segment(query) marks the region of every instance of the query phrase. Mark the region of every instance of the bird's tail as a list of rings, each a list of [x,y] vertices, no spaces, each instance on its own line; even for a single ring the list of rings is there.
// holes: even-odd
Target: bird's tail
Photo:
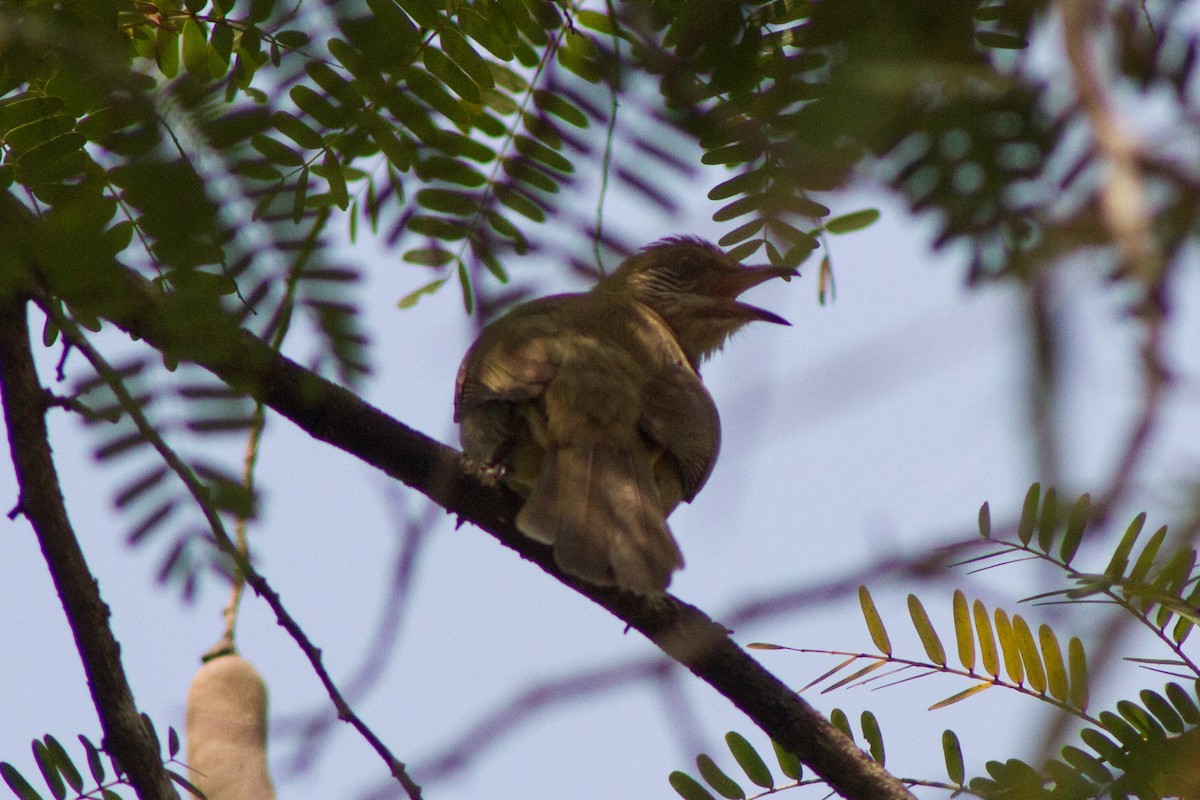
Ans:
[[[532,489],[516,519],[517,526],[525,535],[553,546],[556,562],[566,572],[598,585],[613,585],[644,595],[661,594],[669,584],[672,573],[683,565],[683,557],[667,525],[648,457],[627,448],[607,444],[588,447],[550,448],[546,453],[537,484]]]

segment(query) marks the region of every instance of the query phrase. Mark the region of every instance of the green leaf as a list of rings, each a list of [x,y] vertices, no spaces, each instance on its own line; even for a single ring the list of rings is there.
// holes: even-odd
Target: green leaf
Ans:
[[[1167,526],[1162,526],[1154,533],[1146,543],[1129,574],[1127,580],[1128,586],[1123,588],[1126,596],[1137,593],[1138,586],[1146,582],[1146,578],[1150,571],[1167,534]]]
[[[491,64],[477,53],[463,37],[453,27],[445,26],[439,32],[439,36],[443,50],[447,56],[481,88],[490,89],[495,86],[495,79]]]
[[[1070,697],[1068,676],[1061,649],[1056,636],[1051,628],[1045,624],[1039,626],[1039,637],[1040,647],[1045,668],[1048,688],[1051,696],[1060,701],[1067,703]]]
[[[0,775],[13,793],[21,800],[42,800],[41,796],[28,782],[17,769],[7,762],[0,762]]]
[[[932,662],[943,667],[947,664],[944,648],[934,629],[926,612],[919,600],[914,594],[909,594],[908,599],[908,606],[913,623],[928,656]]]
[[[421,166],[422,173],[421,177],[427,179],[433,178],[473,188],[483,185],[487,180],[483,174],[473,167],[457,160],[440,156],[433,156],[422,161]]]
[[[1095,783],[1103,785],[1109,783],[1113,780],[1112,772],[1099,760],[1079,748],[1069,745],[1062,748],[1061,754],[1064,761],[1071,765],[1075,770]]]
[[[719,239],[718,244],[722,247],[727,248],[731,246],[742,242],[759,233],[766,224],[766,220],[762,218],[755,218],[739,226],[733,230],[725,234]]]
[[[407,251],[403,257],[404,261],[418,265],[438,267],[450,263],[455,257],[452,252],[436,246],[417,248]]]
[[[377,114],[372,111],[364,110],[360,116],[361,125],[394,168],[401,172],[406,172],[410,169],[412,160],[411,153],[411,147],[405,144],[396,134],[392,127]]]
[[[1041,487],[1039,483],[1033,483],[1027,493],[1023,505],[1017,529],[1018,538],[1024,546],[1030,543],[1035,528],[1040,497]]]
[[[546,215],[542,208],[527,196],[510,186],[499,184],[494,187],[494,192],[497,198],[501,203],[520,214],[535,222],[540,223],[546,221]]]
[[[978,526],[980,534],[983,538],[991,538],[991,525],[990,508],[988,503],[984,502],[980,508],[978,518]]]
[[[1026,679],[1032,689],[1039,694],[1044,694],[1047,688],[1046,674],[1039,651],[1031,630],[1027,623],[1021,615],[1015,614],[1012,619],[1012,629],[1025,671]]]
[[[463,299],[465,310],[468,316],[474,313],[474,295],[469,273],[464,262],[459,261],[456,270],[459,281]]]
[[[209,51],[206,32],[202,24],[193,17],[187,17],[184,22],[182,28],[182,54],[184,67],[189,72],[202,74],[205,78],[209,77]]]
[[[1055,487],[1049,487],[1043,497],[1037,530],[1038,547],[1045,553],[1049,553],[1053,544],[1053,538],[1057,529],[1059,512]]]
[[[860,585],[858,591],[860,604],[864,618],[873,642],[879,651],[889,656],[893,653],[889,638],[881,617],[866,585]]]
[[[801,761],[793,754],[789,752],[772,739],[773,748],[775,752],[777,761],[783,774],[787,777],[798,782],[803,778],[803,766]]]
[[[733,800],[743,800],[746,796],[744,791],[739,784],[722,771],[718,765],[707,754],[699,754],[696,759],[696,764],[702,778],[723,797]]]
[[[427,46],[424,50],[423,62],[430,73],[436,78],[449,87],[465,101],[469,103],[480,104],[482,100],[479,87],[465,71],[456,64],[440,49]]]
[[[855,738],[848,717],[842,709],[838,708],[834,708],[830,713],[829,718],[831,724],[853,742]]]
[[[343,106],[350,108],[359,109],[364,106],[363,97],[353,85],[324,62],[314,60],[306,63],[305,69],[310,78]]]
[[[78,794],[82,792],[83,778],[69,756],[66,751],[56,738],[48,734],[43,737],[47,753],[54,765],[70,787]]]
[[[1104,711],[1099,714],[1099,720],[1106,731],[1113,735],[1126,747],[1134,747],[1140,745],[1143,740],[1143,734],[1125,718],[1110,711]]]
[[[446,90],[443,83],[428,72],[416,66],[410,66],[404,73],[404,80],[410,90],[433,109],[463,129],[470,127],[471,119],[464,105]]]
[[[951,730],[947,729],[943,732],[942,739],[943,754],[948,776],[955,785],[962,786],[965,779],[965,769],[963,756],[957,735]]]
[[[308,86],[303,84],[298,84],[289,90],[289,95],[298,108],[311,117],[322,126],[329,129],[339,129],[344,127],[349,120],[349,115],[344,109],[329,102],[325,97]]]
[[[558,94],[546,90],[536,89],[533,93],[534,104],[547,113],[555,115],[572,126],[582,129],[588,127],[588,119],[586,115],[581,109]]]
[[[740,174],[713,187],[708,194],[708,198],[715,201],[722,200],[739,195],[758,193],[765,187],[768,181],[768,175],[767,170],[755,169]]]
[[[305,212],[308,186],[309,184],[309,167],[303,166],[299,173],[295,185],[295,191],[293,199],[293,222],[299,224],[303,218]]]
[[[1128,565],[1128,558],[1146,520],[1146,513],[1142,512],[1137,515],[1127,529],[1105,570],[1105,575],[1115,579],[1123,576]]]
[[[78,737],[85,750],[89,771],[93,779],[98,785],[103,783],[106,775],[104,764],[98,749],[86,736],[80,734]]]
[[[1000,646],[1006,670],[1012,682],[1017,685],[1024,685],[1024,670],[1017,640],[1007,614],[1001,609],[996,609],[994,615],[996,626],[996,633]]]
[[[683,800],[715,800],[714,796],[704,787],[692,777],[681,771],[672,771],[668,777],[670,785]]]
[[[731,753],[748,778],[756,784],[765,788],[773,788],[774,784],[773,777],[762,758],[745,738],[733,730],[726,734],[725,741]]]
[[[587,9],[580,9],[575,16],[575,22],[584,27],[610,37],[614,31],[613,23],[607,14],[602,13],[598,11]]]
[[[46,784],[55,800],[64,800],[66,793],[66,787],[45,744],[41,741],[34,739],[32,743],[32,749],[35,762],[41,773]]]
[[[171,781],[175,783],[195,797],[204,797],[204,793],[184,776],[172,769],[166,769],[165,771]]]
[[[1064,563],[1069,564],[1076,554],[1087,526],[1090,513],[1090,494],[1085,493],[1078,498],[1068,517],[1066,530],[1060,546],[1060,555]]]
[[[22,93],[0,101],[0,135],[11,145],[9,138],[12,131],[24,125],[40,120],[56,116],[63,110],[65,103],[61,98],[39,95],[33,95]],[[61,115],[64,120],[71,120],[65,115]]]
[[[180,60],[179,35],[174,31],[168,29],[164,26],[160,26],[155,29],[155,56],[157,64],[164,77],[172,79],[178,75]]]
[[[279,45],[286,48],[295,49],[305,46],[310,40],[309,35],[303,31],[299,30],[283,30],[275,34],[275,38]]]
[[[277,111],[272,115],[271,120],[276,129],[281,133],[291,139],[299,146],[306,149],[318,149],[323,147],[324,143],[320,134],[298,118],[284,111]]]
[[[462,216],[470,216],[478,210],[479,204],[476,198],[469,193],[458,190],[435,188],[425,188],[418,191],[415,198],[419,205],[433,211]]]
[[[270,161],[285,166],[298,167],[304,164],[304,158],[294,150],[278,140],[263,134],[256,134],[251,139],[251,145]]]
[[[9,130],[5,136],[5,143],[16,152],[23,152],[75,130],[75,124],[73,119],[64,115],[59,114],[36,119],[19,125]]]
[[[1200,722],[1200,709],[1190,694],[1177,683],[1171,682],[1166,685],[1165,690],[1167,697],[1185,722],[1190,725],[1195,725]]]
[[[440,27],[441,17],[438,11],[439,5],[431,0],[396,0],[401,8],[419,25],[426,28],[433,28]]]
[[[824,230],[831,234],[841,234],[856,231],[868,227],[880,218],[880,213],[878,209],[871,208],[850,213],[825,221]]]
[[[1174,733],[1182,733],[1186,727],[1183,719],[1169,701],[1160,694],[1148,689],[1144,689],[1139,693],[1139,697],[1145,707],[1162,725],[1165,729]]]
[[[712,219],[717,222],[725,222],[755,211],[759,211],[763,204],[765,196],[761,194],[741,196],[719,209],[712,215]]]
[[[868,749],[873,759],[882,766],[886,760],[886,755],[880,727],[877,719],[871,711],[863,711],[861,715],[861,726],[864,737],[868,744]]]
[[[996,685],[990,681],[985,681],[973,685],[953,695],[931,705],[927,710],[932,711],[940,709],[954,704],[991,688]]]
[[[333,202],[341,209],[345,211],[349,204],[348,190],[341,164],[333,150],[328,150],[323,158],[320,172],[326,180]]]
[[[1088,703],[1087,669],[1085,652],[1081,640],[1077,637],[1072,637],[1068,644],[1068,663],[1070,690],[1070,704],[1081,711],[1086,710]]]
[[[971,611],[964,593],[960,590],[955,590],[953,597],[953,614],[958,652],[961,664],[969,672],[973,672],[975,667],[975,636],[972,626]]]
[[[527,157],[536,160],[552,169],[565,174],[573,173],[574,167],[570,161],[555,150],[543,142],[522,134],[517,134],[512,141],[517,152]]]
[[[974,622],[980,647],[980,655],[985,671],[994,678],[999,678],[999,657],[989,615],[985,606],[980,600],[976,599],[972,607]]]
[[[438,291],[447,281],[450,276],[447,276],[430,282],[402,297],[397,304],[398,308],[405,309],[412,308],[423,296],[432,294]]]

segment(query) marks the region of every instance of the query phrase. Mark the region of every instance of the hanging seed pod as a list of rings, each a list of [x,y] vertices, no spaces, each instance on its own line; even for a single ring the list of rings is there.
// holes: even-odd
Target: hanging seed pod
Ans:
[[[235,653],[212,658],[195,674],[188,693],[186,723],[190,779],[205,795],[208,800],[274,800],[275,794],[268,770],[266,756],[267,730],[267,691],[263,679],[250,662]]]

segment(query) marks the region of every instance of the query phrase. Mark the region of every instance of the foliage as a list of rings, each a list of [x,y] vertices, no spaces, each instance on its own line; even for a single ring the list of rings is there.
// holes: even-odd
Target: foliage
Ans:
[[[895,654],[887,628],[867,586],[859,589],[860,608],[877,654],[800,649],[765,643],[750,644],[753,649],[836,655],[842,660],[799,691],[825,684],[822,693],[857,686],[884,688],[935,675],[951,675],[971,681],[969,686],[929,706],[930,711],[954,705],[987,690],[1001,687],[1053,706],[1079,721],[1078,744],[1068,744],[1039,768],[1017,759],[987,762],[987,775],[967,779],[958,734],[947,729],[941,745],[950,784],[926,778],[905,779],[908,783],[945,788],[986,798],[1088,798],[1135,795],[1139,798],[1192,796],[1196,788],[1194,767],[1200,733],[1200,670],[1182,647],[1197,620],[1196,599],[1200,577],[1194,548],[1186,544],[1164,554],[1165,526],[1147,539],[1133,556],[1147,515],[1139,513],[1115,546],[1103,574],[1082,572],[1071,564],[1094,528],[1089,525],[1090,495],[1084,494],[1068,505],[1060,504],[1055,489],[1033,484],[1026,495],[1020,518],[1010,536],[994,536],[987,503],[980,508],[980,542],[988,551],[959,563],[976,567],[1032,559],[1054,566],[1073,587],[1031,596],[1025,602],[1058,602],[1080,611],[1096,601],[1113,604],[1150,631],[1171,654],[1168,658],[1127,658],[1157,674],[1165,672],[1184,681],[1169,681],[1160,691],[1148,686],[1097,714],[1089,712],[1088,669],[1081,639],[1071,636],[1064,656],[1058,633],[1048,624],[1039,624],[1036,635],[1024,616],[998,609],[991,613],[979,599],[969,602],[961,588],[954,591],[951,606],[958,666],[953,666],[925,607],[915,595],[907,596],[910,618],[925,658],[906,658]],[[703,755],[696,762],[702,778],[725,798],[747,796]],[[873,758],[884,764],[884,742],[875,714],[865,711],[861,726]],[[672,772],[671,784],[686,800],[712,796],[692,777]],[[830,720],[853,737],[846,714],[834,708]]]
[[[128,784],[123,772],[116,763],[109,759],[114,775],[109,779],[103,749],[96,746],[87,736],[80,734],[78,738],[84,752],[88,773],[94,786],[88,789],[82,773],[65,748],[54,736],[48,734],[32,742],[33,757],[50,795],[57,800],[62,800],[69,795],[75,798],[119,800],[122,796],[115,788]],[[0,776],[18,800],[42,800],[43,796],[14,766],[6,762],[0,762]],[[169,727],[165,765],[183,766],[176,758],[180,750],[180,739],[175,729]],[[167,774],[177,785],[199,797],[203,796],[178,769],[167,768]],[[154,726],[148,717],[143,716],[144,723],[152,730]]]

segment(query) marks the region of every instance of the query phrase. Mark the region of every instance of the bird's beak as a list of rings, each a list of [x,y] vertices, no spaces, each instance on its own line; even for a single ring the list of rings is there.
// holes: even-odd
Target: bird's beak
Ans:
[[[773,278],[789,279],[798,273],[795,268],[766,266],[750,266],[735,272],[731,272],[721,277],[716,288],[718,294],[731,300],[728,308],[732,314],[750,321],[763,321],[786,325],[791,325],[788,321],[770,311],[748,304],[734,301],[736,297],[751,288]]]

